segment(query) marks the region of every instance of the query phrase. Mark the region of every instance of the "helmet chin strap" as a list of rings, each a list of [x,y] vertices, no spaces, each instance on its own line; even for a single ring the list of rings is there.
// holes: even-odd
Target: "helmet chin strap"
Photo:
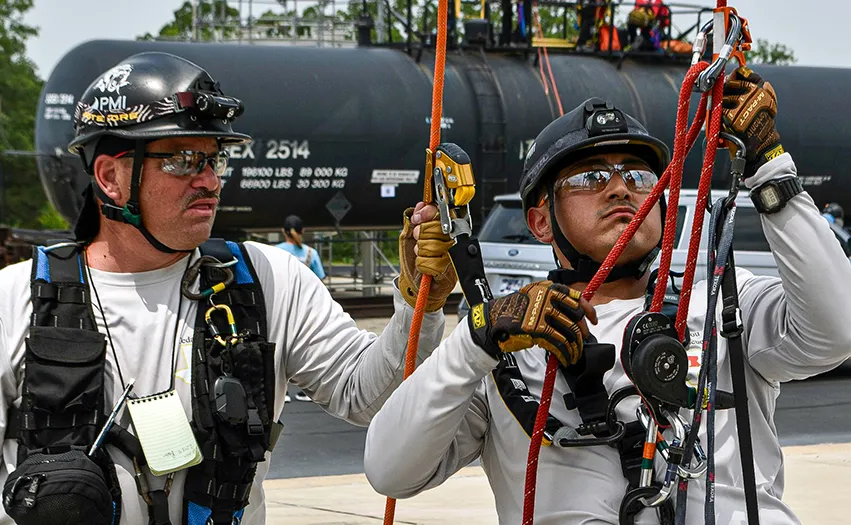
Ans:
[[[554,182],[551,181],[547,186],[550,216],[554,238],[559,249],[568,260],[572,269],[559,268],[551,271],[548,276],[549,280],[567,285],[582,282],[586,283],[591,281],[601,266],[600,262],[595,261],[588,256],[579,252],[568,240],[563,233],[556,217],[556,201],[554,191]],[[640,260],[622,264],[617,264],[608,275],[605,282],[613,282],[625,278],[641,279],[648,270],[660,252],[662,239],[660,235],[659,244]],[[560,261],[556,255],[556,262],[560,267]]]
[[[145,226],[142,218],[139,200],[142,167],[144,161],[145,141],[137,139],[134,152],[130,189],[130,196],[127,202],[123,207],[119,207],[112,198],[108,197],[97,183],[93,181],[94,190],[96,194],[104,204],[101,208],[102,214],[108,219],[133,225],[140,231],[148,242],[159,251],[170,254],[177,253],[187,253],[195,250],[180,250],[171,248],[156,239]]]

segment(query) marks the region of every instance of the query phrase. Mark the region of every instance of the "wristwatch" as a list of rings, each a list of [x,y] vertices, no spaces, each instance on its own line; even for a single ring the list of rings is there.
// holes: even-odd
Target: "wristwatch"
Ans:
[[[797,177],[793,176],[780,179],[771,180],[751,190],[750,195],[757,211],[764,214],[770,214],[775,213],[783,209],[788,201],[796,195],[804,191],[800,181]]]

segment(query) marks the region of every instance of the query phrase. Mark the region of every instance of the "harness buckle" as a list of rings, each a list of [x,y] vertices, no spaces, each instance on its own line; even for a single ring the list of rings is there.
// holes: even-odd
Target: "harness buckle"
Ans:
[[[247,426],[248,434],[252,436],[261,435],[264,433],[263,426],[259,414],[259,410],[253,409],[248,411],[248,419],[246,424]]]

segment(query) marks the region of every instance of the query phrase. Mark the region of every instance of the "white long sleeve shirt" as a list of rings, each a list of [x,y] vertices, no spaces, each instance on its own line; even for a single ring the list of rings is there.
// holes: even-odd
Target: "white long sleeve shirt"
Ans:
[[[395,314],[380,336],[358,329],[354,321],[332,298],[326,287],[307,267],[289,253],[275,247],[247,241],[246,247],[263,289],[268,317],[268,339],[276,344],[276,393],[274,409],[275,421],[281,416],[288,380],[303,390],[329,414],[364,427],[401,380],[408,335],[413,309],[394,290]],[[180,281],[188,262],[184,259],[168,267],[152,271],[130,274],[91,270],[92,279],[104,311],[94,302],[93,311],[100,332],[105,333],[104,318],[107,322],[124,379],[135,378],[133,393],[141,397],[168,389],[172,372],[171,353],[176,344],[175,388],[187,414],[191,418],[190,370],[192,339],[198,303],[179,296]],[[25,345],[32,310],[30,288],[31,261],[25,261],[0,270],[0,433],[5,434],[8,406],[20,403]],[[116,465],[123,496],[122,524],[146,523],[148,511],[134,484],[132,462],[111,445],[107,448]],[[262,483],[269,467],[270,453],[266,461],[259,464],[242,524],[255,525],[266,523]],[[420,362],[437,346],[443,334],[444,318],[442,312],[426,314],[417,357]],[[107,342],[105,382],[106,406],[111,408],[122,391],[112,351]],[[170,523],[181,524],[184,471],[177,472],[169,498]],[[17,444],[13,436],[5,435],[0,473],[0,488],[15,467]],[[162,487],[164,479],[148,475],[151,491]],[[126,408],[118,422],[132,432]],[[0,506],[0,525],[13,523]],[[180,320],[177,334],[174,327],[178,314]],[[198,259],[198,250],[190,256]]]
[[[796,524],[800,522],[782,499],[784,485],[783,458],[774,422],[775,403],[783,381],[805,378],[830,370],[851,356],[851,326],[846,319],[851,307],[851,265],[809,195],[804,192],[792,198],[781,212],[761,217],[763,229],[777,261],[780,278],[755,276],[742,268],[736,274],[746,349],[746,372],[761,524],[766,525]],[[500,524],[516,525],[521,522],[529,438],[504,403],[490,373],[498,362],[473,343],[465,320],[392,396],[371,422],[366,441],[365,470],[369,481],[379,493],[405,499],[437,485],[479,457],[495,497]],[[607,446],[567,448],[541,447],[537,478],[535,525],[618,524],[618,510],[627,487],[617,450]],[[735,524],[747,522],[734,410],[716,411],[716,523]],[[615,344],[618,356],[626,323],[644,308],[644,298],[617,300],[596,306],[598,325],[588,325],[598,341]],[[688,313],[690,377],[699,370],[707,296],[706,281],[695,284]],[[547,361],[545,351],[537,347],[513,353],[532,396],[539,400]],[[748,187],[796,173],[791,157],[785,154],[763,166],[747,183]],[[550,414],[574,429],[582,422],[576,410],[568,410],[560,400],[569,389],[563,377],[558,374]],[[687,524],[703,523],[705,484],[702,479],[689,482]],[[732,391],[727,340],[718,336],[718,390]],[[609,394],[630,383],[618,359],[603,381]],[[619,420],[634,421],[638,398],[633,396],[618,405]],[[637,523],[659,523],[653,510],[639,513]],[[662,461],[657,458],[657,479],[662,479]],[[699,436],[706,446],[705,417]],[[690,423],[693,412],[682,409],[681,413]],[[721,300],[715,313],[720,330]]]

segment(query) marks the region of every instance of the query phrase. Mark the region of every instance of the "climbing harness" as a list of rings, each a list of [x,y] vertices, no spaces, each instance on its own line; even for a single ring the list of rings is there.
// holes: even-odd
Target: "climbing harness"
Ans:
[[[736,195],[744,166],[743,144],[731,135],[720,135],[724,68],[733,55],[744,65],[744,50],[749,49],[751,38],[746,20],[726,5],[726,0],[718,0],[712,30],[715,35],[725,35],[725,39],[715,38],[712,63],[700,62],[709,28],[704,26],[696,43],[692,66],[687,73],[680,91],[673,160],[583,292],[583,297],[589,301],[612,270],[627,244],[666,188],[670,187],[658,277],[649,310],[631,320],[625,334],[620,360],[642,401],[636,417],[645,431],[639,484],[628,492],[621,506],[619,518],[622,524],[633,523],[636,514],[647,507],[659,507],[662,522],[684,524],[688,481],[706,473],[707,481],[705,512],[706,523],[714,523],[714,410],[736,406],[749,524],[758,524],[752,445],[748,425],[743,353],[731,248]],[[709,300],[704,337],[704,357],[697,388],[692,392],[684,385],[689,360],[684,350],[686,321],[704,215],[698,212],[695,217],[676,319],[661,314],[670,268],[684,160],[705,122],[707,126],[707,144],[698,192],[697,210],[710,209],[708,198],[716,151],[728,141],[738,146],[733,165],[733,185],[727,198],[711,207],[709,265],[714,285]],[[559,365],[549,354],[547,369],[530,442],[522,524],[533,524],[538,456],[543,439],[553,442],[555,435],[549,409]],[[722,336],[728,338],[734,389],[732,394],[717,392],[717,364],[714,308],[722,279],[724,302]],[[653,461],[657,448],[668,464],[664,482],[659,486],[652,485]],[[693,90],[702,94],[696,118],[686,132],[690,94]],[[697,439],[704,408],[707,413],[708,454],[703,453]],[[605,345],[592,341],[585,345],[585,353],[591,355],[606,351]],[[693,420],[689,426],[677,414],[680,408],[693,408]],[[676,435],[671,443],[665,442],[658,429],[671,427]],[[677,482],[677,503],[674,516],[669,503]],[[621,453],[625,476],[627,472],[627,458]],[[690,464],[696,455],[698,466]]]

